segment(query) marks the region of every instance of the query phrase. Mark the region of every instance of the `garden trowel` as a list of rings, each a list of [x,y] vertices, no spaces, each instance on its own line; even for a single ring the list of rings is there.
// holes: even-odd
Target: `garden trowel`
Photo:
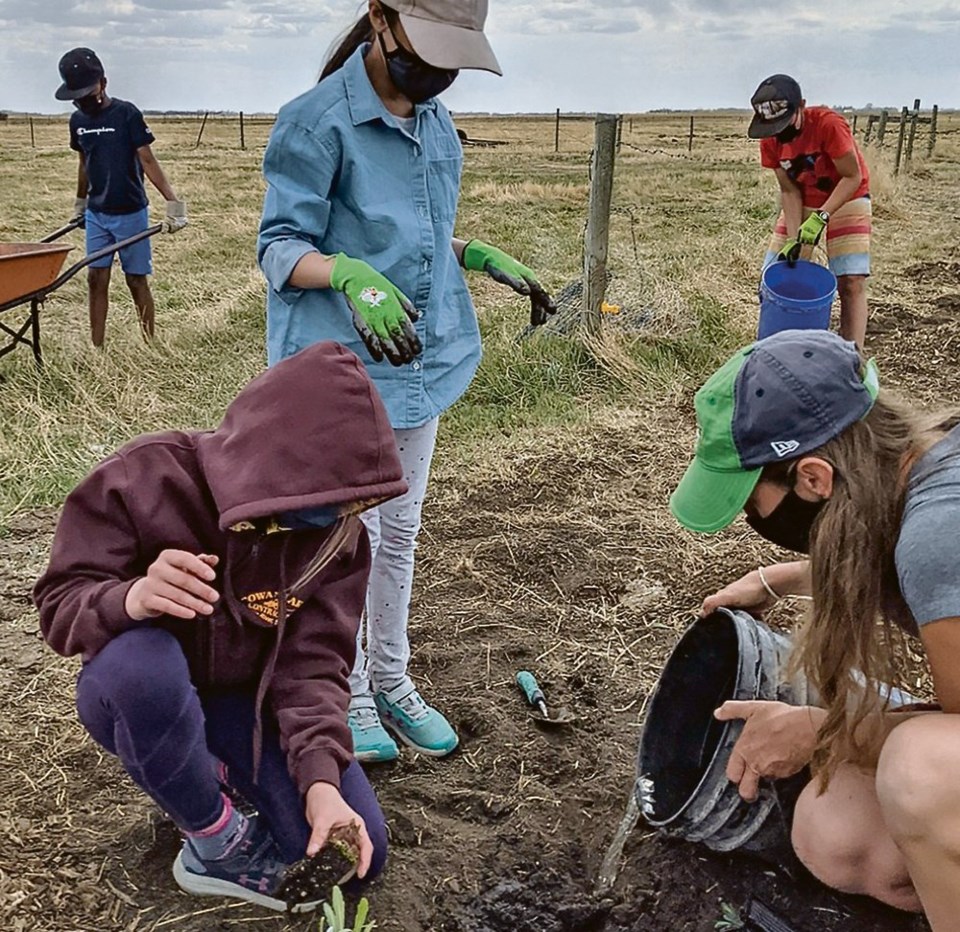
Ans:
[[[516,681],[529,705],[538,710],[539,714],[534,715],[535,720],[547,725],[562,725],[569,724],[575,721],[575,716],[567,709],[561,708],[551,714],[547,706],[545,697],[535,677],[531,672],[525,670],[517,672]]]

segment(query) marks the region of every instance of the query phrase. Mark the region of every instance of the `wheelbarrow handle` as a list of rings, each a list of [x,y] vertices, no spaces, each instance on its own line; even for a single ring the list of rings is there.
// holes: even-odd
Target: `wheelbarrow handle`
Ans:
[[[103,248],[87,255],[81,260],[61,274],[55,281],[43,290],[43,296],[57,289],[82,269],[101,258],[114,254],[124,248],[154,235],[163,229],[163,224],[156,224],[128,238]]]
[[[80,226],[82,222],[81,217],[78,216],[62,227],[40,240],[41,243],[50,243],[72,231]]]

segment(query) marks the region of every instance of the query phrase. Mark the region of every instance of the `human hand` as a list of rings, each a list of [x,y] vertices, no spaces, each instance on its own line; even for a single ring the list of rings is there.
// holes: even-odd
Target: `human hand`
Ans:
[[[163,551],[149,567],[146,575],[138,579],[128,590],[125,600],[125,610],[130,618],[137,621],[164,615],[185,619],[193,619],[199,615],[211,615],[214,603],[219,599],[219,593],[207,584],[215,579],[215,568],[219,561],[218,556],[205,554],[195,555],[185,551],[169,549]]]
[[[72,222],[76,220],[78,228],[83,229],[85,226],[85,215],[87,207],[88,198],[77,196],[74,203]]]
[[[756,801],[759,794],[760,778],[781,779],[797,774],[811,760],[816,743],[817,728],[810,707],[798,707],[775,701],[731,701],[726,702],[713,713],[719,721],[744,720],[743,729],[732,750],[726,769],[727,778],[738,785],[741,797],[748,802]]]
[[[507,285],[519,294],[531,297],[531,313],[530,324],[534,327],[544,324],[549,316],[555,314],[557,310],[555,303],[538,281],[535,273],[517,260],[501,250],[482,241],[475,239],[469,241],[464,248],[462,256],[462,263],[465,269],[485,272],[497,282]]]
[[[184,228],[188,224],[187,215],[187,211],[185,202],[177,200],[166,200],[166,215],[162,224],[164,233],[175,233]]]
[[[313,857],[325,846],[333,834],[335,838],[339,830],[346,830],[347,834],[356,834],[358,841],[357,877],[362,879],[370,868],[373,852],[373,846],[362,818],[347,805],[338,789],[331,784],[319,781],[312,784],[307,791],[305,817],[312,830],[306,849],[306,857]]]
[[[742,609],[757,617],[774,605],[776,601],[763,584],[758,570],[754,570],[713,594],[705,598],[700,609],[700,616],[705,617],[721,607]]]
[[[384,276],[365,262],[339,253],[336,258],[330,274],[331,287],[344,294],[353,316],[353,324],[374,360],[380,362],[385,357],[396,367],[410,362],[422,352],[422,345],[412,324],[420,318],[420,314],[406,296]]]
[[[790,266],[794,265],[800,256],[802,246],[797,238],[789,238],[783,245],[776,257],[776,261],[787,261]]]
[[[798,231],[798,239],[800,244],[812,246],[816,245],[819,241],[823,232],[826,228],[828,222],[821,216],[820,212],[815,211],[802,223]]]

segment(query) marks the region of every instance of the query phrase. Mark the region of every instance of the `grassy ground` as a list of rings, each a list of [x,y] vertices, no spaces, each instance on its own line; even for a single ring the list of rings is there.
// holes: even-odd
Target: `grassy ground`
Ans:
[[[444,765],[406,760],[375,775],[395,837],[394,867],[375,893],[375,915],[384,930],[439,930],[706,929],[719,914],[718,898],[736,902],[752,890],[736,865],[663,847],[646,833],[630,845],[616,906],[589,913],[591,879],[630,785],[638,723],[663,658],[703,593],[771,554],[739,528],[710,541],[680,533],[666,511],[666,499],[693,446],[690,392],[756,325],[756,273],[777,204],[773,179],[759,168],[743,115],[698,116],[693,152],[688,154],[686,116],[638,116],[625,125],[615,188],[609,300],[621,307],[590,352],[557,331],[517,342],[528,315],[522,301],[485,279],[472,282],[485,342],[485,361],[467,396],[444,418],[425,523],[414,622],[414,672],[464,735],[464,753]],[[259,165],[268,125],[247,125],[247,150],[240,149],[236,122],[210,121],[197,148],[198,121],[154,121],[155,151],[190,210],[191,224],[183,233],[154,239],[159,339],[148,347],[137,336],[132,306],[117,274],[105,352],[89,347],[82,275],[50,297],[42,318],[47,368],[38,374],[24,348],[0,360],[0,526],[0,616],[8,632],[0,642],[0,699],[12,712],[0,731],[0,830],[14,842],[0,853],[0,917],[5,928],[60,930],[297,928],[253,911],[212,905],[208,913],[172,891],[168,871],[176,839],[83,735],[70,706],[75,665],[40,649],[26,592],[44,559],[56,505],[91,465],[119,444],[146,429],[213,426],[228,400],[264,363],[263,283],[253,258],[262,192]],[[887,380],[926,402],[956,397],[960,387],[955,346],[960,284],[955,192],[960,184],[960,118],[947,116],[935,158],[924,159],[922,140],[911,173],[893,179],[890,149],[868,153],[874,172],[876,233],[871,342]],[[579,278],[593,124],[564,120],[556,154],[551,120],[465,117],[457,122],[470,138],[507,141],[502,147],[468,147],[458,233],[491,240],[528,261],[556,293]],[[64,223],[73,204],[75,165],[63,122],[36,123],[33,147],[27,124],[0,121],[0,242],[35,239]],[[531,732],[509,683],[520,663],[535,665],[557,696],[580,710],[586,723],[564,742]],[[799,929],[907,929],[905,921],[846,902],[808,899],[793,904]],[[488,895],[506,877],[569,911],[512,913]]]

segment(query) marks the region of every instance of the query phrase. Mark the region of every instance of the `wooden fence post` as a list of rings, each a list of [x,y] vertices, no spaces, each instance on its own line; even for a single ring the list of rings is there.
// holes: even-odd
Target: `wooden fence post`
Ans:
[[[556,108],[555,133],[555,152],[559,152],[560,128],[560,108]]]
[[[877,144],[883,147],[888,117],[888,111],[884,108],[881,112],[878,123],[877,134]]]
[[[242,110],[239,113],[240,141],[240,146],[242,150],[245,149],[244,115]]]
[[[623,123],[624,119],[622,114],[618,116],[616,142],[616,150],[619,154],[622,145]]]
[[[198,135],[195,146],[195,148],[198,148],[200,144],[209,113],[207,110],[204,114]]]
[[[31,143],[31,147],[35,149],[35,137],[33,117],[29,117],[29,122]]]
[[[938,107],[935,103],[933,107],[930,122],[930,127],[927,144],[927,157],[933,156],[934,149],[936,142]]]
[[[895,175],[899,174],[905,134],[908,113],[908,109],[905,105],[901,110],[900,121],[900,125],[895,160]]]
[[[864,135],[864,143],[867,144],[870,140],[873,128],[878,118],[876,114],[868,114],[867,125]]]
[[[692,151],[694,136],[694,117],[691,113],[689,120],[688,150],[688,153]]]
[[[919,98],[915,102],[916,105],[911,115],[909,135],[907,141],[905,159],[906,163],[912,163],[913,150],[919,116]]]
[[[584,247],[584,300],[582,328],[589,336],[598,333],[601,325],[601,307],[606,288],[610,217],[616,153],[616,135],[618,116],[610,114],[597,114],[595,121],[595,142],[592,161],[590,197]]]
[[[858,114],[854,113],[853,118],[852,129],[852,133],[855,137],[857,130]]]

